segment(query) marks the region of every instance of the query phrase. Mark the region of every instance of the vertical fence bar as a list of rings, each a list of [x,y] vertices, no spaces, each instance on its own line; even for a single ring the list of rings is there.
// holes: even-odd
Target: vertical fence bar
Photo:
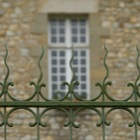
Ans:
[[[135,106],[134,111],[134,113],[135,117],[134,115],[135,121],[134,123],[135,127],[134,125],[135,136],[135,140],[138,140],[138,131],[137,118],[137,108]]]
[[[44,55],[44,48],[42,48],[42,52],[40,57],[38,61],[38,66],[40,73],[39,79],[38,79],[36,87],[37,97],[37,102],[40,102],[40,95],[39,95],[41,92],[41,85],[40,84],[43,76],[42,67],[41,69],[41,64],[40,64],[42,59]],[[40,115],[40,111],[38,106],[37,108],[37,140],[40,140],[40,116],[39,118]]]
[[[139,92],[139,88],[140,84],[138,84],[138,82],[140,78],[140,67],[138,63],[139,54],[138,47],[137,50],[138,54],[136,62],[137,68],[139,70],[139,74],[135,82],[136,83],[130,83],[127,85],[132,86],[133,90],[132,95],[126,99],[124,100],[116,100],[110,97],[110,96],[107,91],[107,85],[109,85],[109,82],[105,82],[108,77],[109,71],[106,62],[107,53],[108,53],[106,48],[105,47],[106,54],[104,58],[104,65],[106,70],[106,74],[102,82],[103,83],[98,83],[101,89],[101,93],[99,97],[101,97],[101,101],[98,101],[99,98],[97,98],[93,101],[94,100],[86,100],[86,101],[79,98],[76,98],[74,90],[74,86],[76,85],[75,74],[72,67],[72,63],[74,55],[72,55],[72,57],[70,61],[70,66],[73,75],[71,80],[70,83],[66,83],[64,84],[68,86],[68,92],[67,96],[70,100],[68,107],[68,101],[67,103],[66,101],[64,105],[60,104],[59,105],[60,101],[59,99],[59,102],[52,102],[51,106],[49,103],[42,105],[44,104],[39,104],[37,103],[41,103],[42,99],[43,99],[47,102],[43,97],[41,91],[41,82],[43,74],[42,71],[40,63],[44,53],[44,48],[41,55],[38,61],[38,66],[40,71],[40,75],[38,80],[36,84],[34,83],[30,83],[35,86],[35,91],[33,96],[35,100],[33,103],[36,105],[34,106],[31,104],[26,108],[24,104],[25,102],[17,100],[10,95],[8,90],[8,86],[13,84],[7,81],[10,71],[6,61],[7,60],[8,52],[6,45],[5,46],[6,50],[6,54],[4,58],[4,62],[7,70],[7,73],[4,80],[4,83],[0,83],[2,87],[2,91],[0,97],[4,96],[3,97],[3,101],[1,102],[0,103],[4,103],[4,106],[1,106],[3,110],[3,114],[1,113],[3,118],[3,122],[0,125],[0,126],[4,126],[4,140],[7,140],[7,126],[11,126],[10,125],[8,121],[8,118],[13,111],[17,109],[23,109],[23,108],[31,112],[34,116],[36,120],[33,126],[36,126],[37,140],[40,140],[40,126],[44,126],[41,123],[42,111],[41,113],[40,107],[45,107],[49,110],[54,109],[59,107],[63,108],[64,112],[66,111],[69,120],[66,126],[69,126],[69,140],[73,140],[73,127],[75,127],[74,121],[76,114],[78,111],[75,113],[75,107],[79,107],[77,108],[80,109],[84,106],[86,107],[83,109],[89,109],[89,107],[94,108],[97,112],[101,119],[99,126],[103,125],[102,126],[102,139],[105,140],[106,138],[106,124],[108,127],[109,123],[106,120],[108,114],[114,110],[119,109],[123,109],[127,111],[131,114],[133,118],[133,122],[129,125],[130,127],[134,126],[134,136],[135,140],[138,140],[138,124],[140,127],[140,124],[139,119],[140,115],[138,111],[138,107],[140,107],[140,104],[137,105],[137,103],[140,103],[138,100],[140,96]],[[76,105],[72,106],[74,97],[78,100],[79,104],[80,105],[74,104]],[[10,106],[9,100],[9,96],[10,98],[12,103],[16,103],[15,104]],[[7,107],[15,107],[11,110],[10,114]],[[32,111],[32,109],[28,109],[31,107],[35,107],[36,111],[37,112]],[[25,101],[32,101],[32,97]],[[67,112],[64,108],[69,107],[69,109]],[[128,102],[132,99],[133,97],[133,102]],[[105,108],[110,108],[109,111]],[[63,101],[66,99],[62,99],[64,100],[60,100]],[[55,105],[58,103],[58,106]],[[109,103],[108,101],[109,98]],[[99,107],[99,112],[98,110]]]
[[[8,101],[7,100],[7,97],[6,97],[8,90],[7,80],[9,76],[10,71],[8,65],[7,64],[8,50],[5,42],[5,47],[6,53],[4,58],[4,62],[7,70],[7,73],[4,79],[3,89],[1,90],[3,90],[4,98],[4,102]],[[4,107],[4,139],[7,140],[7,114],[6,107]]]
[[[70,140],[74,139],[72,138],[73,134],[73,130],[72,121],[72,116],[73,110],[74,109],[70,108],[70,123],[69,127],[70,135]]]
[[[102,130],[103,140],[105,140],[105,112],[103,107],[102,109]]]
[[[7,117],[6,112],[6,107],[4,107],[4,140],[7,140],[7,133],[6,120]]]

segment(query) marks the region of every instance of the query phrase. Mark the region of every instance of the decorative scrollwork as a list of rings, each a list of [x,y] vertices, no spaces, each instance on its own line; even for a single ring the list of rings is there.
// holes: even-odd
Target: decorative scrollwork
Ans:
[[[2,87],[2,91],[0,92],[0,96],[1,98],[4,94],[4,101],[6,101],[6,94],[10,95],[9,94],[9,91],[8,90],[9,86],[14,86],[14,83],[12,82],[7,82],[10,72],[9,67],[7,63],[8,51],[6,43],[5,42],[5,47],[6,53],[4,59],[4,63],[6,67],[7,72],[5,78],[4,77],[4,82],[2,83],[1,81],[0,84]]]
[[[135,101],[137,101],[137,96],[139,96],[140,97],[139,89],[140,83],[138,83],[138,82],[140,78],[140,67],[138,62],[139,58],[139,51],[138,46],[136,47],[137,53],[136,65],[139,73],[134,83],[128,83],[127,85],[128,87],[131,86],[133,90],[131,97],[134,96]]]
[[[47,125],[47,123],[43,123],[41,120],[41,119],[45,113],[51,110],[56,109],[61,111],[65,113],[67,117],[68,115],[69,117],[69,113],[68,110],[67,110],[64,108],[60,107],[56,108],[50,107],[51,108],[47,108],[42,111],[39,116],[39,120],[40,120],[39,124],[43,127],[46,127]],[[65,122],[64,126],[66,126],[67,122]]]
[[[106,82],[107,79],[109,74],[109,71],[106,61],[108,53],[108,51],[105,45],[104,48],[106,53],[105,54],[105,55],[103,63],[106,71],[106,74],[102,82],[102,83],[97,82],[96,85],[97,86],[99,86],[101,90],[101,91],[99,95],[97,99],[96,97],[96,101],[101,95],[102,97],[102,101],[105,101],[105,96],[112,101],[116,101],[116,100],[109,96],[109,95],[107,91],[107,87],[108,85],[112,85],[111,81]]]
[[[29,123],[29,126],[32,127],[36,126],[37,124],[37,115],[36,114],[32,109],[24,107],[20,108],[22,107],[14,107],[16,108],[12,108],[8,113],[7,111],[7,118],[5,118],[5,119],[7,126],[12,127],[15,125],[13,123],[9,123],[8,118],[9,120],[10,115],[15,111],[21,109],[27,110],[28,111],[34,116],[35,122],[33,123]]]
[[[105,140],[105,127],[110,125],[112,123],[107,120],[107,116],[112,112],[118,109],[121,109],[128,112],[132,117],[132,122],[127,126],[132,127],[133,125],[136,132],[139,125],[140,127],[140,114],[138,111],[138,107],[140,107],[139,99],[140,95],[139,89],[140,83],[139,84],[140,76],[140,66],[138,62],[139,58],[139,50],[136,46],[137,54],[136,63],[137,69],[139,73],[134,83],[128,83],[128,86],[132,86],[132,93],[126,98],[122,100],[115,100],[108,92],[106,88],[112,84],[110,81],[107,81],[109,74],[109,69],[106,61],[108,53],[106,46],[104,46],[105,54],[103,62],[105,69],[106,73],[104,78],[102,82],[97,82],[96,84],[100,89],[100,93],[94,98],[89,100],[87,99],[83,99],[76,94],[75,90],[75,86],[79,86],[80,82],[76,80],[76,78],[73,66],[74,54],[74,50],[72,46],[72,56],[70,60],[69,65],[72,75],[71,82],[63,82],[61,86],[67,86],[68,90],[62,98],[56,100],[52,99],[47,99],[42,92],[42,88],[46,86],[43,82],[42,84],[43,73],[41,65],[41,62],[44,55],[44,48],[42,48],[42,52],[40,57],[38,61],[39,75],[37,82],[30,82],[30,85],[34,86],[34,91],[30,97],[24,100],[19,100],[12,96],[9,92],[9,86],[14,86],[14,82],[8,82],[10,71],[9,67],[7,63],[8,51],[6,43],[5,46],[6,53],[4,57],[4,62],[6,69],[6,75],[3,82],[0,82],[1,89],[0,96],[4,101],[0,101],[0,105],[4,110],[2,113],[0,110],[0,116],[2,120],[0,124],[0,127],[4,126],[5,132],[6,133],[6,127],[13,127],[14,124],[9,122],[9,117],[10,119],[11,114],[17,110],[23,109],[31,113],[35,119],[33,123],[29,123],[29,127],[37,127],[37,131],[39,136],[39,127],[45,127],[48,125],[42,121],[43,116],[49,111],[54,109],[59,110],[65,114],[68,119],[63,125],[70,128],[70,132],[71,136],[72,134],[72,128],[79,128],[80,124],[75,122],[77,116],[79,112],[88,109],[94,111],[99,117],[99,122],[97,122],[97,127],[102,126],[103,134],[103,140]],[[137,133],[135,133],[135,138],[137,139]],[[10,107],[10,111],[8,111],[7,107]],[[35,108],[36,110],[35,112],[31,107]],[[74,103],[75,98],[78,102]],[[130,101],[134,98],[134,102]],[[43,110],[39,109],[43,106]],[[59,90],[56,94],[61,92]],[[11,101],[7,101],[8,98]],[[101,97],[102,101],[99,100]],[[106,101],[106,99],[109,100],[110,101]],[[106,107],[108,109],[106,112]],[[69,99],[69,102],[66,100]],[[72,136],[70,138],[72,140]],[[5,139],[6,140],[6,134]]]

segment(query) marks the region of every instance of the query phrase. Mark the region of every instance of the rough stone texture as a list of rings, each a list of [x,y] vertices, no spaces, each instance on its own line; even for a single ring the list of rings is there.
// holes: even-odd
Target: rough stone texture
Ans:
[[[38,5],[42,5],[36,0],[0,0],[0,76],[1,82],[5,77],[6,72],[3,59],[5,53],[4,44],[6,41],[8,46],[9,51],[8,64],[11,70],[11,74],[8,81],[12,81],[15,83],[15,87],[10,88],[10,93],[14,96],[19,99],[25,99],[29,97],[34,90],[34,89],[27,84],[31,81],[37,81],[37,76],[34,76],[33,72],[37,67],[37,58],[33,56],[31,50],[38,47],[39,48],[43,40],[41,34],[32,34],[30,31],[31,27],[31,23],[38,14]],[[109,53],[107,61],[110,71],[110,76],[109,78],[113,83],[112,87],[108,89],[110,94],[115,98],[121,99],[128,97],[128,93],[130,96],[131,89],[126,86],[127,81],[134,81],[138,74],[135,64],[136,55],[136,51],[135,46],[140,44],[140,1],[138,0],[100,0],[99,10],[99,14],[101,17],[101,23],[102,27],[109,28],[109,32],[110,34],[109,38],[102,37],[101,47],[105,43],[108,47]],[[107,119],[112,122],[111,126],[106,127],[106,136],[107,140],[130,140],[134,139],[133,127],[129,129],[128,124],[133,121],[129,114],[124,111],[120,110],[116,110],[115,112],[110,114]],[[36,127],[31,128],[27,125],[31,122],[35,122],[29,112],[21,110],[15,112],[10,118],[9,122],[13,122],[15,124],[14,128],[7,128],[7,134],[8,140],[36,140]],[[100,119],[95,113],[87,112],[86,111],[78,117],[76,121],[80,122],[81,126],[79,129],[74,129],[73,136],[73,140],[91,140],[89,139],[101,140],[102,136],[102,131],[101,127],[96,127],[96,124]],[[69,129],[63,127],[66,118],[63,114],[58,111],[52,112],[45,116],[44,120],[48,122],[48,128],[41,128],[41,140],[67,140],[69,135]],[[3,131],[4,130],[0,129],[0,139],[3,139]],[[104,74],[104,72],[98,74],[99,76]],[[95,57],[99,57],[97,53]],[[140,134],[140,131],[137,132]],[[43,4],[44,0],[42,0]]]

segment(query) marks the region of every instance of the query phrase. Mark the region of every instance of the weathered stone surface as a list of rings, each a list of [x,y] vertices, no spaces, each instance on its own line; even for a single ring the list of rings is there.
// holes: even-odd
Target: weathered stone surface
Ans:
[[[46,6],[47,0],[17,0],[13,2],[13,0],[0,0],[0,79],[4,80],[6,74],[3,58],[5,54],[4,46],[4,42],[7,42],[9,49],[8,63],[10,67],[11,73],[9,80],[11,80],[15,83],[14,87],[10,88],[11,94],[15,97],[19,99],[25,99],[34,93],[34,89],[27,84],[33,79],[33,81],[37,81],[37,74],[34,76],[33,71],[37,69],[37,60],[36,56],[40,55],[41,45],[46,41],[40,41],[45,39],[39,34],[32,34],[30,31],[31,27],[30,24],[36,16],[37,12],[41,9],[38,9],[39,5],[43,5]],[[110,69],[110,78],[113,84],[111,88],[109,86],[109,92],[113,97],[121,99],[126,97],[131,91],[126,86],[127,81],[134,81],[137,76],[138,72],[135,65],[136,53],[135,45],[140,44],[140,18],[139,14],[140,7],[139,5],[140,3],[136,0],[119,1],[115,0],[101,0],[99,4],[92,6],[91,7],[91,11],[97,11],[99,16],[101,16],[101,26],[109,29],[109,34],[108,38],[102,37],[102,44],[106,44],[108,48],[109,52],[107,62]],[[117,113],[109,115],[107,120],[111,121],[111,126],[107,129],[106,138],[112,140],[130,140],[134,139],[133,134],[133,129],[128,128],[128,122],[132,122],[132,118],[130,119],[128,114],[124,115],[124,112],[118,111]],[[36,140],[36,133],[35,128],[31,129],[28,125],[29,122],[35,122],[31,114],[25,115],[24,112],[20,113],[16,112],[11,118],[10,122],[13,122],[17,125],[13,128],[8,128],[8,138],[12,140]],[[68,139],[69,132],[69,128],[63,128],[63,125],[67,118],[60,113],[54,112],[50,113],[44,117],[48,124],[47,128],[41,128],[41,140],[57,140],[59,139],[64,140]],[[75,130],[74,134],[74,138],[78,140],[101,140],[101,128],[96,128],[96,123],[100,120],[99,116],[95,113],[91,115],[90,113],[86,117],[84,113],[84,116],[80,115],[79,120],[81,128]],[[101,71],[100,73],[96,73],[98,78],[100,75],[102,78],[106,74]],[[4,130],[0,129],[0,139],[4,140],[3,139],[3,131]],[[72,10],[73,6],[68,9],[64,9],[70,11],[74,13]],[[96,23],[96,19],[97,18],[93,19],[93,23]],[[45,57],[45,61],[47,61],[48,57]],[[98,57],[98,54],[95,54],[95,57]],[[138,131],[138,138],[140,134]],[[78,1],[79,6],[80,8],[79,0]],[[42,10],[48,10],[47,8]],[[99,48],[102,46],[96,46]],[[36,112],[36,109],[32,110]],[[9,107],[7,110],[10,111]],[[90,9],[85,9],[89,11]],[[47,73],[47,68],[45,72]],[[100,9],[98,12],[98,8]],[[91,76],[95,74],[93,73]]]
[[[55,139],[51,136],[47,136],[46,139],[49,140],[53,140]],[[45,140],[45,139],[44,138],[44,140]]]
[[[5,10],[0,8],[0,16],[3,16],[5,12]]]
[[[87,135],[85,138],[85,140],[94,140],[94,137],[91,135]]]

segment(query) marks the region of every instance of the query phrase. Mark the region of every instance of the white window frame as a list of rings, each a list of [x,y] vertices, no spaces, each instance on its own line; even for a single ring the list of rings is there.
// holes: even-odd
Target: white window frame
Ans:
[[[48,29],[48,42],[49,46],[54,47],[60,47],[58,46],[65,47],[71,47],[73,45],[77,47],[85,47],[89,46],[89,23],[87,18],[51,18],[54,19],[59,19],[57,20],[61,19],[65,20],[66,25],[65,27],[66,31],[66,35],[64,36],[66,36],[65,41],[67,42],[63,43],[57,43],[59,42],[53,43],[51,41],[51,33],[50,29],[51,29],[50,21],[51,19],[49,20]],[[72,43],[71,40],[71,28],[70,21],[73,19],[79,20],[82,19],[86,20],[86,24],[85,29],[86,27],[86,32],[85,36],[86,38],[86,42],[84,43]]]
[[[70,70],[69,62],[71,58],[71,47],[74,46],[74,50],[86,50],[87,55],[86,58],[87,62],[86,67],[87,65],[87,71],[86,73],[87,77],[86,84],[87,88],[86,89],[87,95],[87,99],[91,98],[90,97],[90,67],[89,63],[90,64],[89,60],[90,54],[88,46],[89,46],[89,25],[88,18],[76,18],[78,17],[72,18],[65,18],[61,17],[63,18],[50,18],[50,20],[53,19],[64,19],[66,24],[65,30],[66,28],[66,36],[65,43],[61,43],[55,42],[57,43],[51,43],[51,36],[50,27],[50,22],[49,20],[48,29],[48,43],[49,47],[48,54],[49,57],[48,62],[48,77],[49,81],[48,94],[48,98],[52,98],[52,90],[53,92],[52,88],[51,90],[53,82],[52,80],[51,63],[51,52],[52,50],[56,50],[56,51],[60,49],[66,50],[66,67],[65,65],[66,71],[66,80],[64,81],[70,82],[70,81],[72,77],[71,68]],[[86,38],[86,42],[84,43],[72,43],[71,40],[71,28],[70,21],[73,19],[82,19],[86,20],[86,32],[85,36]],[[79,81],[81,84],[80,80]],[[60,82],[59,84],[61,84]]]
[[[49,78],[49,89],[48,87],[49,95],[48,94],[49,98],[52,98],[52,94],[51,94],[53,90],[52,89],[52,84],[54,84],[54,82],[52,80],[52,76],[53,76],[52,72],[51,68],[52,70],[51,57],[52,59],[51,53],[53,50],[57,51],[60,50],[59,51],[63,50],[65,51],[66,61],[65,60],[66,64],[65,67],[66,71],[65,76],[66,74],[66,80],[64,81],[70,82],[72,77],[72,73],[69,65],[69,62],[71,58],[71,49],[69,48],[70,49],[65,49],[65,50],[61,48],[56,49],[50,49],[48,52],[49,56],[48,54],[49,58],[48,61],[49,67],[48,71],[49,75],[48,74]],[[84,76],[86,76],[87,80],[84,82],[83,83],[84,85],[86,81],[86,84],[87,88],[85,89],[87,93],[87,99],[89,99],[90,95],[90,76],[89,67],[90,69],[89,64],[90,64],[89,59],[89,50],[86,48],[87,49],[83,48],[77,48],[74,50],[84,51],[82,50],[86,51],[86,72]],[[80,93],[82,92],[82,89],[77,91]],[[60,76],[59,72],[57,75],[58,76]],[[59,86],[61,83],[62,82],[59,82]],[[82,73],[78,73],[81,75],[82,75]],[[80,83],[83,84],[80,82],[83,82],[79,80]],[[75,90],[76,92],[76,89]]]

